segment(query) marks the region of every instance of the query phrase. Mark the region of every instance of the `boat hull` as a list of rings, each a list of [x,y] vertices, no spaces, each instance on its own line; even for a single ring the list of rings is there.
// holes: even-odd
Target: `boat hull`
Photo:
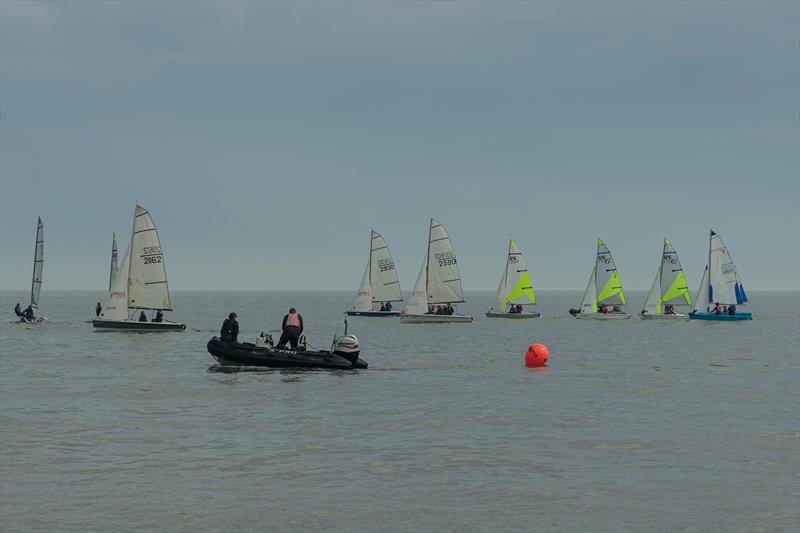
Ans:
[[[582,313],[578,313],[572,316],[578,319],[589,320],[621,320],[630,319],[631,317],[628,313],[594,313],[588,314]]]
[[[378,317],[384,317],[399,316],[401,311],[348,311],[345,313],[349,316],[355,316]]]
[[[689,314],[689,319],[692,320],[721,321],[737,321],[752,320],[752,313],[748,312],[738,312],[734,315],[720,314],[720,315],[710,312],[694,312]]]
[[[286,350],[264,347],[258,347],[251,343],[235,343],[225,342],[214,336],[207,344],[208,351],[220,364],[228,366],[252,366],[274,368],[307,368],[349,370],[356,369],[368,369],[368,364],[360,358],[353,363],[344,357],[328,351],[308,351]]]
[[[408,323],[469,323],[473,321],[473,317],[466,315],[441,315],[425,314],[421,315],[400,313],[400,318],[401,322]]]
[[[182,331],[186,329],[186,324],[167,321],[159,322],[142,322],[130,320],[119,320],[121,321],[112,320],[94,319],[92,322],[93,326],[98,329],[121,331],[155,332],[164,331]]]
[[[511,313],[506,313],[486,312],[484,316],[491,318],[497,318],[520,319],[525,319],[536,318],[541,317],[541,313],[535,312]]]
[[[639,317],[643,320],[685,320],[690,317],[686,314],[677,313],[669,315],[663,314],[649,314],[651,313],[642,314],[640,313]]]

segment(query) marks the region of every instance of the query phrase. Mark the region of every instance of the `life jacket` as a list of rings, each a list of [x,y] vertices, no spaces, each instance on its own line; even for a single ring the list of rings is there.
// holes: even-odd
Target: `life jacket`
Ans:
[[[291,327],[291,326],[299,328],[300,326],[300,322],[299,315],[295,313],[289,313],[287,316],[286,323],[286,327]]]

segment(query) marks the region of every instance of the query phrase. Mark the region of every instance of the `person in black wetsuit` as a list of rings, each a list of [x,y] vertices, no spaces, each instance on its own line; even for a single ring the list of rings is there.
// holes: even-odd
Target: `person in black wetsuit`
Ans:
[[[23,313],[23,317],[27,320],[29,321],[33,321],[34,319],[34,312],[31,304],[25,310]]]
[[[164,316],[162,310],[158,310],[155,316],[152,321],[158,323],[163,322],[163,318]]]
[[[19,303],[17,303],[14,309],[15,315],[18,317],[22,317],[24,316],[21,308],[21,304]]]
[[[278,347],[282,349],[285,348],[286,343],[290,342],[292,349],[296,349],[298,345],[299,339],[303,331],[303,320],[301,315],[297,312],[295,308],[291,308],[288,314],[284,316],[282,323],[282,334],[278,343]]]
[[[239,327],[236,313],[232,312],[223,322],[220,333],[220,339],[223,341],[234,343],[238,342]]]
[[[140,315],[138,321],[141,322],[147,322],[147,318],[143,310],[140,313]]]
[[[99,317],[102,311],[102,306],[100,302],[97,302],[96,309],[95,307],[96,317],[100,318]]]

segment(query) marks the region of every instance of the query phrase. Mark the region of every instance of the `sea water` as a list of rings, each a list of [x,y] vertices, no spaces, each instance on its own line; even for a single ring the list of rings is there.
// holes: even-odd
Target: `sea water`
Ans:
[[[5,531],[355,531],[798,531],[800,519],[800,294],[752,292],[753,322],[641,321],[578,321],[566,312],[580,300],[581,293],[539,292],[541,318],[526,321],[484,318],[492,293],[469,293],[461,310],[476,316],[473,324],[403,324],[396,318],[350,318],[349,331],[358,336],[369,371],[227,370],[216,365],[204,346],[230,311],[238,312],[242,341],[277,328],[290,305],[301,311],[311,345],[328,348],[354,295],[344,292],[295,293],[175,292],[170,318],[188,323],[187,332],[130,333],[94,331],[89,321],[102,292],[42,292],[40,311],[50,319],[42,325],[12,324],[14,303],[27,301],[27,293],[0,293],[0,530]],[[548,345],[551,359],[547,369],[524,369],[524,351],[533,341]],[[635,316],[647,295],[631,294],[631,311]]]

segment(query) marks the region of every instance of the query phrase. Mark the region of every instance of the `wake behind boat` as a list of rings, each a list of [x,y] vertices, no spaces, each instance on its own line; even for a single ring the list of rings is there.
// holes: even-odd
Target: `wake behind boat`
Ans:
[[[185,324],[164,320],[162,312],[172,310],[161,246],[156,227],[149,212],[136,203],[131,242],[118,271],[114,272],[112,265],[111,285],[107,298],[99,317],[91,321],[94,327],[103,330],[152,332],[163,331],[181,331],[187,329]],[[157,311],[155,317],[150,321],[146,320],[145,310]],[[129,310],[134,310],[134,317],[129,317]],[[135,311],[140,311],[137,318]]]
[[[414,287],[409,304],[399,317],[403,323],[430,323],[473,322],[473,316],[456,314],[452,304],[465,302],[455,254],[449,236],[441,223],[432,218],[430,222],[427,252]]]
[[[684,273],[676,251],[666,237],[663,244],[661,264],[657,270],[655,278],[646,302],[640,314],[641,319],[686,319],[689,315],[677,311],[676,307],[692,305]]]
[[[387,244],[380,234],[372,230],[371,235],[370,254],[366,268],[354,302],[346,314],[352,316],[364,316],[375,317],[400,315],[399,311],[392,311],[392,302],[402,302],[402,296],[393,260]]]
[[[625,312],[626,300],[616,266],[610,251],[602,239],[598,239],[596,262],[589,279],[582,301],[580,309],[571,309],[570,314],[579,319],[612,320],[629,319],[630,315]]]
[[[514,241],[510,239],[506,263],[495,298],[490,308],[484,315],[491,318],[507,318],[518,319],[539,317],[542,315],[535,311],[525,311],[524,306],[535,306],[536,302],[529,273],[522,254]]]
[[[742,282],[732,258],[720,236],[712,230],[710,232],[708,261],[695,302],[696,308],[688,315],[691,320],[730,321],[752,320],[752,313],[738,310],[738,306],[746,305],[748,301]],[[707,306],[705,310],[701,310],[703,306]]]

